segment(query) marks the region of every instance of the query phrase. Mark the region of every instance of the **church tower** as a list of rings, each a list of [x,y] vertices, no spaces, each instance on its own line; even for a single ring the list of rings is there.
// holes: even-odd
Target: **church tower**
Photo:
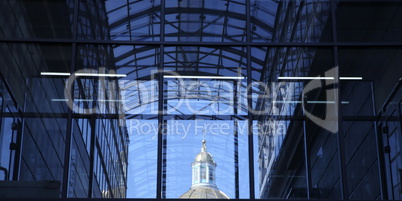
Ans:
[[[201,152],[196,156],[194,161],[192,164],[192,185],[189,191],[183,194],[180,198],[193,199],[229,199],[227,195],[220,191],[216,185],[216,177],[215,170],[217,165],[213,159],[212,155],[207,151],[206,142],[204,139],[202,142]]]

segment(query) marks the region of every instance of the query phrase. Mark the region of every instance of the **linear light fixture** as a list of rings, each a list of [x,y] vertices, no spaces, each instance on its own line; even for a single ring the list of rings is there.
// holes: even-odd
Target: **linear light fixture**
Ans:
[[[289,80],[287,79],[294,80],[311,80],[315,79],[324,80],[332,80],[336,78],[333,77],[278,77],[278,80]],[[361,80],[364,78],[360,77],[339,77],[340,80]]]
[[[340,80],[361,80],[364,78],[360,77],[339,77]]]
[[[238,80],[245,79],[245,78],[241,76],[235,77],[237,76],[186,76],[182,75],[184,76],[178,75],[180,76],[169,75],[165,75],[162,77],[167,78],[174,78],[191,79],[231,79]]]
[[[66,102],[69,100],[67,99],[51,99],[51,101],[56,102],[65,101]]]
[[[331,104],[335,104],[335,101],[307,101],[307,103],[314,104],[328,104],[326,103]]]
[[[278,80],[289,80],[287,79],[296,80],[311,80],[315,79],[324,80],[332,80],[335,78],[333,77],[278,77]]]
[[[89,76],[106,77],[126,77],[126,75],[124,74],[108,74],[90,73],[75,73],[75,76]],[[71,74],[72,73],[60,72],[41,72],[41,75],[58,76],[70,76]]]
[[[296,104],[294,103],[298,104],[296,103],[302,103],[302,101],[278,101],[274,100],[274,101],[271,102],[273,103],[277,103],[290,104],[288,103]]]
[[[70,76],[71,74],[70,73],[56,72],[41,72],[41,75],[45,75],[58,76]]]
[[[334,104],[337,102],[333,101],[307,101],[308,104]],[[275,100],[271,102],[276,103],[282,103],[287,104],[291,103],[295,104],[293,103],[299,104],[297,103],[302,103],[302,101],[275,101]],[[341,101],[341,104],[349,104],[349,101]]]
[[[106,74],[90,73],[75,73],[76,76],[90,76],[105,77],[126,77],[126,75],[124,74]]]

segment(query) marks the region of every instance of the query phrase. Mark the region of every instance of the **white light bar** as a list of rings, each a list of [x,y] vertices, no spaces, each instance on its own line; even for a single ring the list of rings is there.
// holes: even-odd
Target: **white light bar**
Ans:
[[[68,101],[68,99],[51,99],[51,101],[57,102],[62,101]]]
[[[315,79],[322,80],[332,80],[335,78],[333,77],[278,77],[278,80],[288,80],[286,79],[295,80],[311,80]],[[340,80],[361,80],[364,78],[360,77],[339,77]]]
[[[89,73],[75,73],[76,76],[90,76],[105,77],[126,77],[126,75],[124,74],[105,74]]]
[[[191,79],[231,79],[240,80],[245,78],[243,77],[238,77],[232,76],[234,77],[226,76],[181,76],[167,75],[162,76],[165,78],[174,78]]]
[[[279,103],[288,104],[292,103],[293,104],[302,103],[302,101],[274,101],[276,100],[272,101],[272,103]]]
[[[307,103],[314,104],[328,104],[326,103],[330,104],[334,104],[336,102],[334,101],[307,101]]]
[[[278,77],[278,80],[288,80],[286,79],[295,80],[311,80],[315,79],[322,80],[332,80],[335,78],[333,77]]]
[[[364,78],[360,77],[339,77],[340,80],[361,80]]]
[[[70,76],[71,74],[70,73],[56,72],[41,72],[41,75],[45,75],[58,76]]]
[[[90,73],[75,73],[75,76],[89,76],[106,77],[126,77],[126,75],[124,74],[106,74]],[[70,76],[71,74],[72,73],[58,72],[41,72],[41,75],[58,76]]]
[[[333,101],[307,101],[308,104],[334,104],[337,102]],[[288,104],[292,103],[295,104],[302,103],[302,101],[274,101],[276,100],[272,101],[272,103],[281,103]],[[349,101],[341,101],[341,104],[349,104]]]

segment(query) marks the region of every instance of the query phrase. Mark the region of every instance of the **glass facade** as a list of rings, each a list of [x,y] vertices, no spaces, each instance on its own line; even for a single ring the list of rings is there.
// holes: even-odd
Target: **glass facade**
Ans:
[[[125,198],[178,199],[194,183],[213,182],[231,199],[402,199],[401,139],[402,93],[402,51],[401,36],[402,31],[401,0],[370,1],[348,0],[90,0],[0,0],[0,140],[0,194],[6,197],[22,197],[12,193],[26,188],[27,193],[24,197],[79,198]],[[191,167],[202,140],[208,141],[208,150],[218,165],[211,170],[202,165]]]

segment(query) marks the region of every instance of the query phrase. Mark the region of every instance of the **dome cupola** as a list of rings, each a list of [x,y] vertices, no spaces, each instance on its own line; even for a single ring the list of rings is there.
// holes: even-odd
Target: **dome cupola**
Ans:
[[[183,194],[180,198],[195,199],[209,199],[207,198],[216,199],[230,199],[224,193],[220,191],[216,185],[215,174],[215,169],[217,165],[213,159],[212,155],[207,151],[206,145],[206,141],[204,139],[202,142],[201,153],[197,154],[193,163],[192,164],[192,185],[189,191]]]

